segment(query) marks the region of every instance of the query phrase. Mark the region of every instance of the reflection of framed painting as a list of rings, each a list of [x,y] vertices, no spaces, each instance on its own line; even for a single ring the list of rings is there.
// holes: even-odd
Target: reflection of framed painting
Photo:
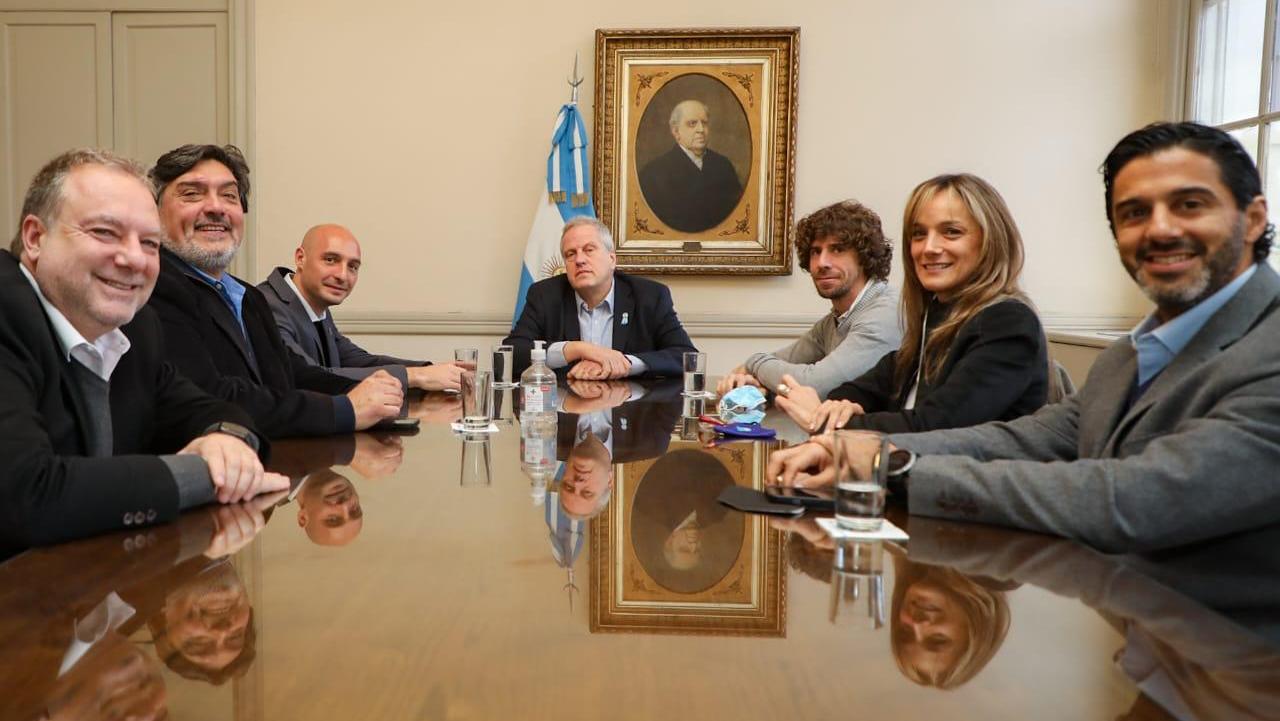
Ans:
[[[672,440],[666,455],[618,465],[608,509],[591,523],[590,631],[600,631],[785,636],[785,572],[780,563],[781,534],[768,526],[765,517],[740,513],[719,504],[716,499],[724,488],[735,484],[761,489],[771,443],[733,444],[712,449],[703,448],[695,441]]]
[[[775,29],[655,30],[598,30],[596,36],[595,155],[595,196],[600,219],[613,230],[619,266],[639,272],[705,274],[790,274],[799,28]]]

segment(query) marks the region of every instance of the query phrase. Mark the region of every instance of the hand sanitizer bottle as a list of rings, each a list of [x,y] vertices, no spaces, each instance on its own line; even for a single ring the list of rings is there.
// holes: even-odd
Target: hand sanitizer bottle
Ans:
[[[523,414],[555,414],[557,410],[557,380],[555,375],[546,364],[546,351],[543,347],[545,341],[537,340],[531,353],[532,364],[521,374],[520,382]]]

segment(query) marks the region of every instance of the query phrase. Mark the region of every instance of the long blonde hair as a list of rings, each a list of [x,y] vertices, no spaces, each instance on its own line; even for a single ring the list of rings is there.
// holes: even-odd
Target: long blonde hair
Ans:
[[[906,328],[895,366],[895,380],[899,391],[906,388],[919,363],[922,329],[932,294],[920,284],[911,254],[912,226],[921,207],[941,193],[950,191],[962,202],[981,230],[978,264],[973,273],[953,295],[949,317],[931,332],[924,347],[922,382],[933,382],[940,372],[959,329],[984,308],[1006,299],[1016,299],[1035,309],[1017,283],[1025,260],[1021,235],[1003,198],[989,183],[971,173],[940,175],[925,181],[913,190],[904,210],[902,241],[902,258],[905,274],[901,296],[902,315]]]

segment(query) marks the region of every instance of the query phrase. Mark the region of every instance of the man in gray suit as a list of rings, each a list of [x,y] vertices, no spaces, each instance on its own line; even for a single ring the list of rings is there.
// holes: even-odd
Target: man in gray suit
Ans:
[[[1103,164],[1107,213],[1123,265],[1157,307],[1149,317],[1098,357],[1081,392],[1027,417],[964,429],[891,436],[890,492],[906,495],[910,513],[1000,524],[1077,538],[1109,552],[1169,548],[1276,522],[1280,508],[1280,372],[1280,277],[1265,263],[1274,237],[1258,172],[1246,151],[1225,132],[1192,123],[1157,123],[1130,134],[1113,149]],[[833,482],[829,438],[773,454],[769,474],[786,484],[809,485]],[[865,462],[872,457],[875,445],[856,439],[848,449]]]
[[[427,361],[408,360],[369,353],[350,340],[337,329],[328,309],[343,302],[354,289],[361,265],[360,244],[349,230],[339,225],[327,224],[316,226],[307,231],[300,246],[295,251],[295,272],[279,266],[258,287],[266,297],[285,345],[314,366],[323,367],[333,373],[360,380],[379,370],[385,370],[400,380],[402,387],[426,390],[460,390],[462,368],[454,362],[434,365]]]

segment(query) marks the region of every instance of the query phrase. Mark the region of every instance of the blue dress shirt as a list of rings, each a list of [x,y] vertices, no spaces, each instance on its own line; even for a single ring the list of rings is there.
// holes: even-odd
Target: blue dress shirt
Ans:
[[[1252,276],[1257,268],[1256,263],[1231,282],[1207,298],[1161,326],[1154,312],[1130,332],[1130,339],[1137,353],[1138,365],[1137,381],[1139,388],[1144,387],[1169,365],[1177,354],[1181,352],[1211,317],[1237,293]]]
[[[612,348],[614,289],[612,285],[607,295],[594,309],[589,308],[584,300],[575,292],[575,299],[581,340],[606,348]],[[554,370],[569,365],[563,351],[568,341],[560,341],[551,344],[547,350],[547,366]],[[644,362],[634,355],[627,354],[631,366],[628,376],[635,376],[643,374],[647,368]]]

